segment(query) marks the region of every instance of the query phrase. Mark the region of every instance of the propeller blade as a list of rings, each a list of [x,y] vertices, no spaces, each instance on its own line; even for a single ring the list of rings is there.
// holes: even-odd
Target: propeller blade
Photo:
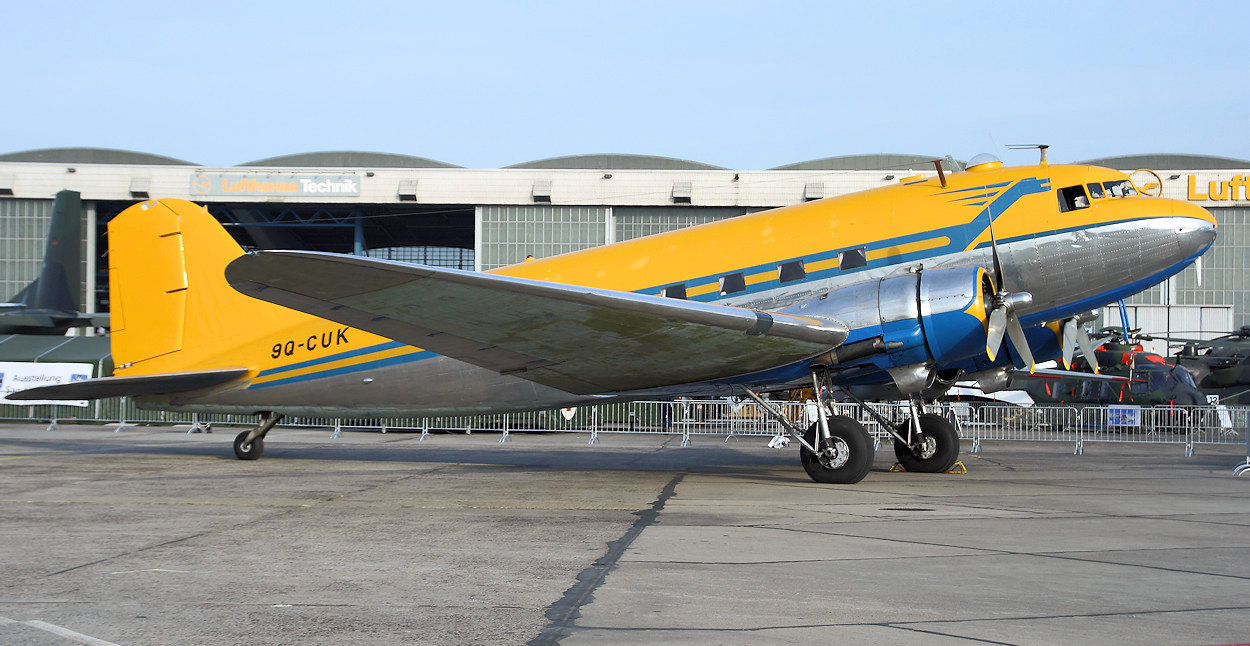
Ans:
[[[1007,317],[1006,328],[1007,333],[1013,346],[1019,355],[1026,363],[1031,375],[1035,370],[1035,362],[1028,344],[1022,327],[1017,316],[1013,314]]]
[[[1007,324],[1008,315],[1006,306],[1000,304],[992,310],[988,319],[986,349],[987,355],[990,360],[994,361],[997,354],[1001,348]]]
[[[1079,327],[1076,318],[1070,318],[1063,323],[1062,330],[1062,361],[1065,369],[1070,370],[1077,341],[1077,331]]]
[[[1092,341],[1082,326],[1077,326],[1076,340],[1086,361],[1092,368],[1095,374],[1100,374],[1099,368]]]

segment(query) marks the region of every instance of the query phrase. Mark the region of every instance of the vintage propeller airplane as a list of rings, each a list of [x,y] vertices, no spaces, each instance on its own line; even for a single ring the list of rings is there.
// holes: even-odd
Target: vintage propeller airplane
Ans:
[[[238,458],[259,458],[266,434],[283,415],[431,415],[548,409],[607,401],[686,395],[748,395],[774,414],[800,445],[801,462],[812,480],[851,484],[865,477],[874,459],[873,443],[857,420],[823,411],[808,429],[795,428],[758,393],[812,385],[818,393],[862,385],[911,403],[911,418],[890,429],[898,458],[910,471],[943,472],[958,458],[959,437],[948,421],[920,413],[921,393],[971,377],[987,388],[1007,384],[1007,370],[1066,355],[1064,346],[1090,343],[1078,324],[1089,311],[1158,283],[1195,261],[1215,240],[1215,223],[1209,212],[1184,202],[1141,195],[1122,172],[1090,166],[1047,164],[1009,168],[990,156],[977,156],[960,172],[920,175],[883,188],[753,214],[479,273],[315,252],[263,251],[246,254],[203,207],[175,199],[147,201],[129,208],[108,224],[115,377],[34,389],[9,396],[43,399],[130,396],[148,408],[261,414],[261,424],[234,439]]]

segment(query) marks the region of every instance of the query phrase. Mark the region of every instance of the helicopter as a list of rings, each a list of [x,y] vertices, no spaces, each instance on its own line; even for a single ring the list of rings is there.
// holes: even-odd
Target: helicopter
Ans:
[[[1173,343],[1182,344],[1174,360],[1193,374],[1198,388],[1204,393],[1218,397],[1221,404],[1234,405],[1250,404],[1250,325],[1243,325],[1238,331],[1210,340],[1170,337],[1157,337]]]
[[[1091,337],[1105,339],[1093,349],[1098,370],[1096,375],[1086,355],[1073,360],[1070,372],[1083,373],[1079,376],[1065,376],[1059,371],[1048,371],[1023,380],[1022,386],[1037,405],[1110,405],[1133,404],[1143,406],[1190,406],[1207,404],[1207,398],[1198,387],[1193,374],[1184,367],[1160,355],[1145,351],[1141,342],[1153,339],[1137,330],[1129,330],[1127,335],[1119,328],[1105,328]],[[1250,337],[1245,348],[1250,352]]]

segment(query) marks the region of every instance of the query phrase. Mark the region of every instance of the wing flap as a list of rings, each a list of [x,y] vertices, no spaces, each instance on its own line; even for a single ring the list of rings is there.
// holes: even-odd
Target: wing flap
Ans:
[[[193,372],[147,375],[128,377],[107,377],[34,388],[11,393],[5,397],[9,400],[80,400],[112,397],[175,394],[221,385],[246,375],[249,370],[242,368]]]
[[[279,252],[250,253],[230,263],[225,277],[239,292],[487,368],[579,394],[623,391],[722,378],[769,369],[820,354],[844,342],[849,331],[839,322],[511,277],[312,252]]]

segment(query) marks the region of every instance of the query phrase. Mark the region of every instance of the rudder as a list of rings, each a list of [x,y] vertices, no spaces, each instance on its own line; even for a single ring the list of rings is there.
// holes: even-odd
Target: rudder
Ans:
[[[119,376],[244,367],[254,362],[248,354],[249,341],[290,325],[306,324],[311,317],[250,298],[232,289],[224,279],[224,266],[245,252],[204,207],[181,199],[160,199],[135,204],[114,218],[108,225],[110,307],[112,318],[112,352]]]

